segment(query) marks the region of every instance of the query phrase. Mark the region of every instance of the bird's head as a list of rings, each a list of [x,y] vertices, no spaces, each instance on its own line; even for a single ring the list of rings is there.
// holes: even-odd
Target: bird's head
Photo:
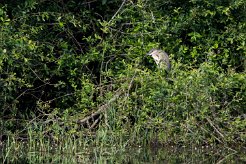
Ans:
[[[166,52],[159,49],[154,49],[156,48],[152,49],[151,49],[147,55],[151,56],[155,61],[158,66],[160,67],[164,67],[167,69],[165,70],[169,70],[171,69],[171,65],[170,63],[168,54]]]
[[[148,53],[147,55],[151,56],[158,64],[160,60],[161,55],[160,57],[161,51],[161,50],[154,48],[155,49],[151,49]]]

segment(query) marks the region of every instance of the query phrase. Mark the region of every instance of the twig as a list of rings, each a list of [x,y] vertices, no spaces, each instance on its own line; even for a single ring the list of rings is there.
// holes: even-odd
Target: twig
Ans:
[[[105,104],[99,107],[99,109],[95,112],[93,113],[89,116],[88,116],[81,120],[78,120],[77,123],[82,124],[83,124],[89,120],[102,113],[108,109],[109,105],[117,99],[122,93],[122,91],[118,91],[112,99],[111,99]]]
[[[128,90],[127,97],[129,97],[129,93],[132,86],[134,80],[136,76],[137,71],[135,70],[134,74],[132,78],[128,87]]]
[[[113,16],[109,22],[110,23],[116,16],[120,11],[124,5],[126,1],[127,0],[123,0],[123,1],[120,7],[117,11]]]
[[[34,70],[30,67],[29,67],[32,72],[34,73],[37,78],[45,84],[50,84],[40,78]]]
[[[228,157],[233,155],[237,153],[235,152],[230,154],[229,154],[217,162],[216,164],[219,164],[224,163],[224,162]]]
[[[99,118],[96,119],[91,126],[89,126],[89,129],[93,129],[98,123],[101,119],[102,116],[100,115]],[[89,125],[89,124],[88,124]]]
[[[208,118],[206,118],[206,119],[210,125],[212,128],[213,126],[213,128],[219,135],[223,140],[224,136],[215,126],[212,121]]]

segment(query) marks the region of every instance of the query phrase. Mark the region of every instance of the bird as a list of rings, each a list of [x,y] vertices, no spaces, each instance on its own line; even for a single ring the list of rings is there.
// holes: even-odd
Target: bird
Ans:
[[[159,49],[153,48],[155,49],[152,49],[146,54],[152,57],[158,66],[158,67],[162,69],[163,67],[166,71],[170,71],[171,69],[171,65],[170,63],[168,54],[164,51]]]

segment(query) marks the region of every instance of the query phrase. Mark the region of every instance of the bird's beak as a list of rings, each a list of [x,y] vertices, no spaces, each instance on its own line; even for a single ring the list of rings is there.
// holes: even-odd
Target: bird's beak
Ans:
[[[148,53],[144,56],[146,57],[147,56],[151,56],[151,53]]]

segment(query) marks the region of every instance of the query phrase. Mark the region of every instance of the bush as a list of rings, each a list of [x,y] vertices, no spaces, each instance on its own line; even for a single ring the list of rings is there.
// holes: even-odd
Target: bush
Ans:
[[[34,0],[30,1],[9,1],[0,8],[1,39],[0,50],[0,100],[3,119],[38,118],[47,119],[52,116],[63,118],[66,116],[74,122],[85,119],[89,115],[94,114],[102,116],[100,112],[108,112],[109,119],[105,115],[102,127],[116,130],[133,128],[133,133],[150,128],[159,129],[160,134],[172,137],[174,141],[189,140],[197,140],[197,142],[224,142],[238,140],[245,140],[245,134],[243,134],[245,97],[245,35],[245,10],[243,0],[229,1],[180,1],[171,0],[163,2],[158,0],[149,2],[140,1],[136,2],[126,1],[104,1],[86,2],[71,0],[63,3]],[[158,47],[168,52],[174,67],[172,71],[168,74],[157,69],[151,59],[144,55],[153,47]],[[120,8],[118,2],[122,3]]]

